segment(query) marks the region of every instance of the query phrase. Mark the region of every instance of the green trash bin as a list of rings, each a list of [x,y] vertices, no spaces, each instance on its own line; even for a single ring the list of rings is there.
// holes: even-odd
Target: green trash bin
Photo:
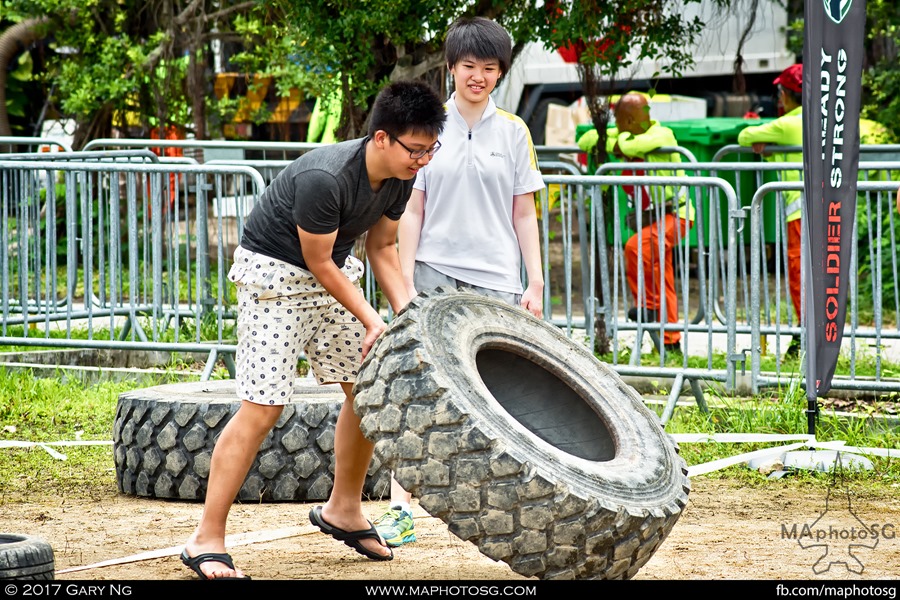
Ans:
[[[699,162],[711,162],[716,153],[724,146],[737,144],[738,135],[744,128],[768,122],[774,119],[749,119],[729,117],[709,117],[710,118],[674,121],[661,123],[672,130],[679,145],[690,151]],[[715,175],[729,182],[737,193],[742,206],[749,206],[758,186],[756,174],[751,172],[718,171]],[[728,207],[725,198],[713,188],[709,188],[700,193],[704,220],[704,242],[709,243],[709,198],[719,197],[720,232],[724,244],[728,242]],[[770,194],[763,200],[764,238],[766,242],[774,241],[776,222],[776,197]],[[723,158],[723,162],[759,162],[755,155],[745,153],[735,153]],[[777,175],[772,171],[764,173],[762,182],[777,181]],[[743,229],[743,241],[748,244],[750,237],[749,219]],[[696,247],[697,239],[696,226],[691,233],[690,244]],[[693,174],[703,176],[712,175],[707,169]]]

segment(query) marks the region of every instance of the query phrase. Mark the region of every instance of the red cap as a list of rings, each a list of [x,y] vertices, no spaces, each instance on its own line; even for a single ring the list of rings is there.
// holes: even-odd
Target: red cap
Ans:
[[[802,64],[798,63],[790,66],[781,73],[773,82],[776,85],[780,85],[784,88],[797,93],[801,93],[802,77]]]

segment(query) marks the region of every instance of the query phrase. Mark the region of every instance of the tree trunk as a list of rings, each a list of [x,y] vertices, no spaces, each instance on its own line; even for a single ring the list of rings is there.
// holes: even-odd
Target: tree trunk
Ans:
[[[78,151],[82,149],[86,143],[93,139],[112,137],[112,125],[113,109],[109,104],[105,104],[93,114],[91,120],[87,122],[79,122],[73,135],[73,150]]]
[[[196,46],[191,48],[189,59],[187,78],[188,95],[191,101],[192,115],[194,126],[194,135],[196,139],[203,140],[207,138],[206,125],[206,88],[204,75],[206,67],[205,52],[199,52]]]
[[[0,37],[0,136],[11,136],[12,134],[7,111],[6,84],[9,63],[20,50],[28,48],[32,43],[44,37],[46,32],[44,26],[50,21],[45,17],[27,19],[8,28]]]
[[[578,63],[578,71],[587,104],[591,115],[591,119],[598,134],[598,141],[592,153],[593,165],[603,165],[608,159],[606,145],[608,137],[607,130],[610,114],[609,101],[603,90],[612,90],[614,82],[610,81],[604,85],[592,66]],[[610,342],[607,332],[605,318],[595,318],[594,323],[595,345],[594,351],[603,354],[609,352]],[[595,285],[594,294],[598,301],[599,306],[604,307],[604,313],[614,309],[610,304],[611,299],[605,298],[602,287],[602,279],[598,271],[595,275]],[[612,264],[600,264],[600,254],[598,249],[596,264],[598,269],[607,269],[607,275],[611,278],[613,271]],[[609,203],[605,201],[606,193],[601,193],[601,205],[599,209],[604,211],[605,217],[610,217],[612,211],[608,209]],[[612,247],[607,245],[607,256],[609,261],[613,261]],[[609,218],[605,218],[605,222],[609,223]]]

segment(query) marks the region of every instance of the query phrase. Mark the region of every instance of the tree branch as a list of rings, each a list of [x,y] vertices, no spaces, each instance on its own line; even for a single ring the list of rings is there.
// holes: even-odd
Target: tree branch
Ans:
[[[416,64],[412,64],[412,55],[406,55],[401,48],[398,48],[398,60],[390,74],[390,80],[395,81],[406,79],[417,79],[433,69],[442,67],[444,60],[444,55],[442,51],[438,52],[434,52],[426,54],[425,60]]]
[[[205,16],[205,21],[213,21],[219,18],[227,16],[234,12],[248,10],[254,7],[258,3],[253,1],[248,1],[226,8],[220,10]]]
[[[734,69],[733,92],[738,94],[742,94],[746,93],[746,81],[743,72],[744,59],[742,54],[744,45],[751,32],[755,22],[759,5],[759,0],[752,0],[750,11],[750,17],[746,26],[743,31],[735,54]]]
[[[190,3],[181,13],[174,17],[174,23],[179,26],[184,25],[196,12],[203,4],[204,0],[192,0]]]
[[[243,42],[244,37],[233,31],[209,31],[203,34],[203,41],[218,40],[237,43]]]
[[[491,19],[495,19],[498,17],[503,15],[506,9],[505,3],[492,0],[479,0],[474,7],[470,10],[470,14],[481,16]]]

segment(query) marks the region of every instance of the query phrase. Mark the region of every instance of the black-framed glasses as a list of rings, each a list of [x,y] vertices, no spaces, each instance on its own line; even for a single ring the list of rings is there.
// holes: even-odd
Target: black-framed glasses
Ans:
[[[432,156],[441,148],[441,141],[436,141],[434,145],[427,149],[415,150],[410,148],[399,139],[391,134],[387,134],[409,152],[410,159],[420,159],[426,155]]]

